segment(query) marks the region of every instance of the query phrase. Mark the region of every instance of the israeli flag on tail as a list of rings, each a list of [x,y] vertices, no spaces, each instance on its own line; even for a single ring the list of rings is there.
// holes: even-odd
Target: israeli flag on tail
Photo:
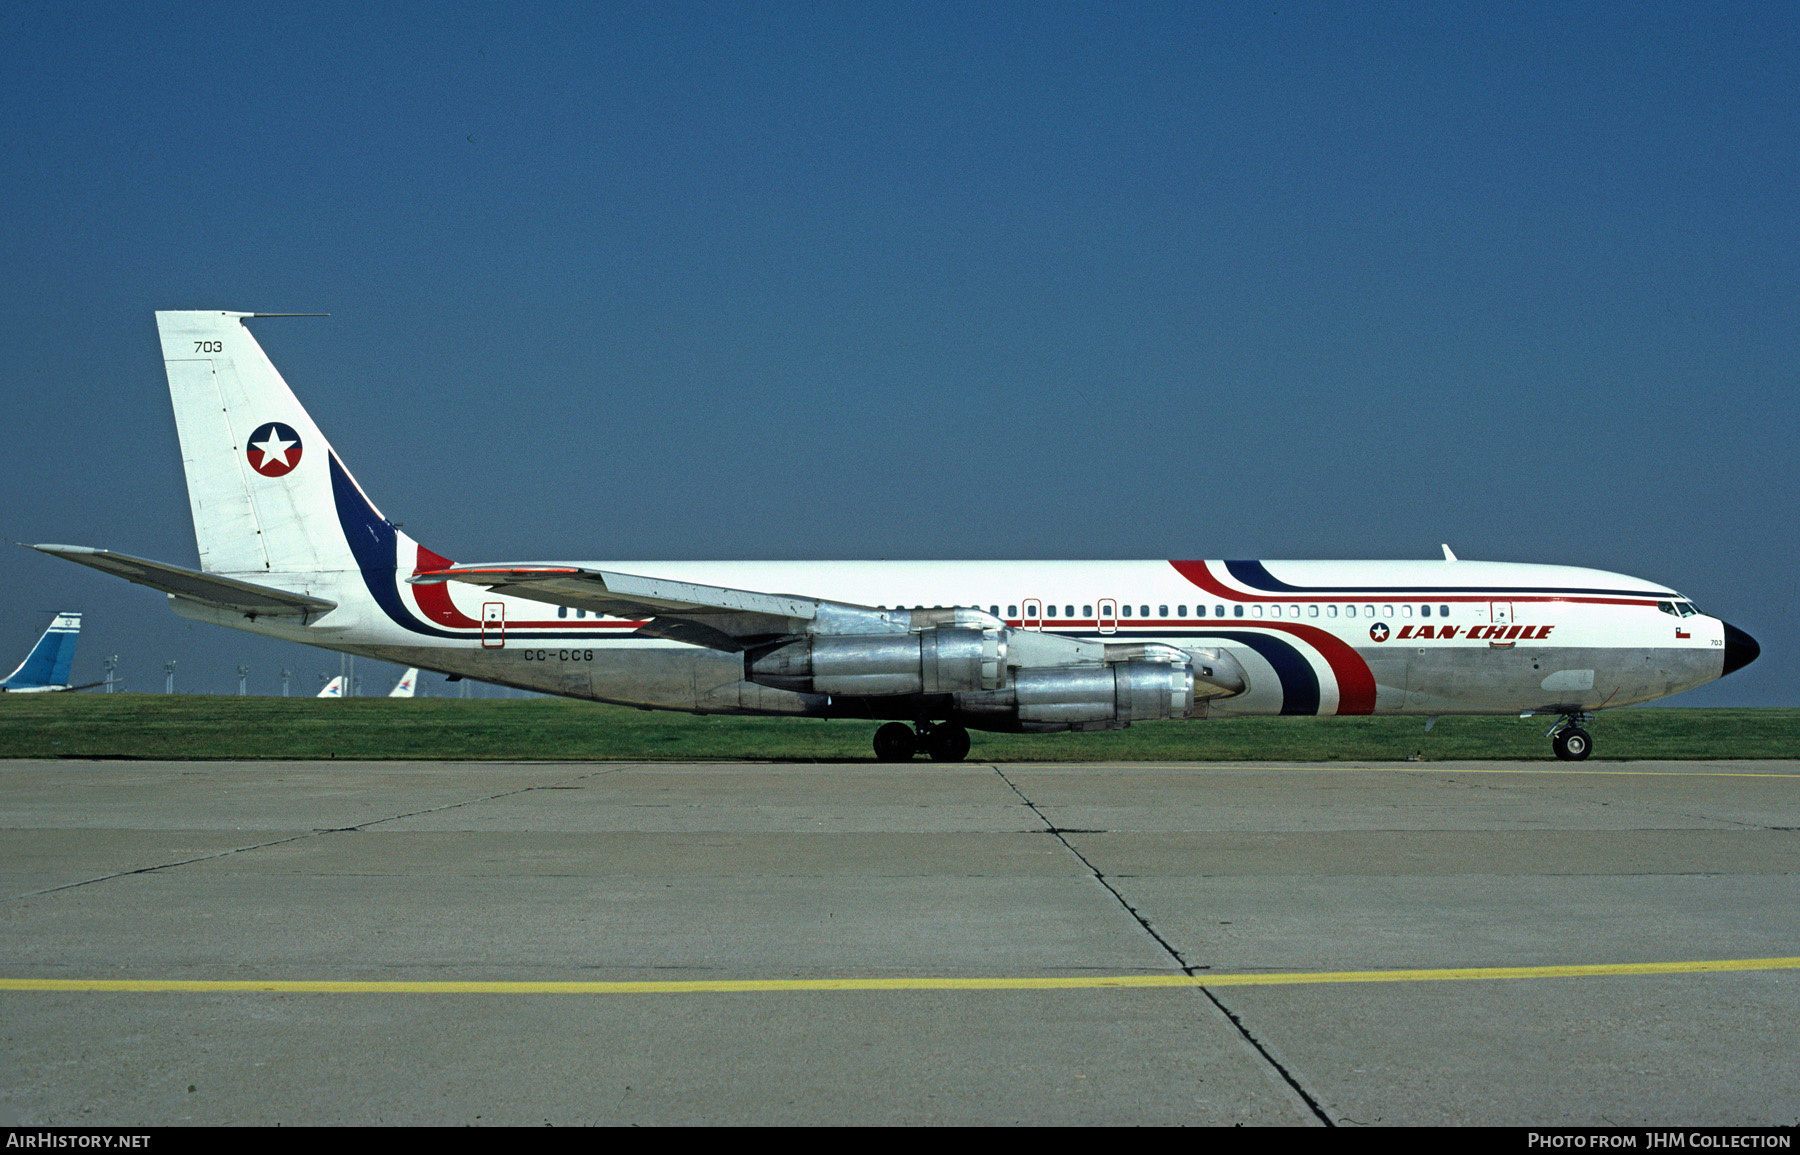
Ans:
[[[78,611],[59,613],[21,664],[0,685],[0,690],[7,692],[46,692],[72,689],[69,678],[80,629],[81,615]]]

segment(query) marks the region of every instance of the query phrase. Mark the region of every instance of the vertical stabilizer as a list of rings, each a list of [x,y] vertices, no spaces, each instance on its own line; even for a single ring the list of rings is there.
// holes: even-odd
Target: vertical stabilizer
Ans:
[[[340,675],[332,678],[316,696],[320,698],[341,698],[343,694],[344,678]]]
[[[58,614],[19,667],[0,683],[0,687],[10,692],[67,688],[69,684],[73,658],[78,639],[81,620],[80,612],[64,612]]]
[[[418,668],[408,668],[388,696],[394,698],[409,698],[414,697]]]
[[[207,572],[256,577],[273,573],[306,573],[355,567],[333,504],[330,446],[244,324],[245,312],[157,312],[156,317],[179,436],[201,566]]]

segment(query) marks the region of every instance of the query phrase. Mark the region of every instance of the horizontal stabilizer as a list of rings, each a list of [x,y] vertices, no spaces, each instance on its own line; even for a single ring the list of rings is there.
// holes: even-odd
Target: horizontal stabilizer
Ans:
[[[317,616],[337,607],[332,601],[100,549],[63,545],[45,544],[31,546],[36,550],[82,564],[182,598],[254,617],[262,615]]]

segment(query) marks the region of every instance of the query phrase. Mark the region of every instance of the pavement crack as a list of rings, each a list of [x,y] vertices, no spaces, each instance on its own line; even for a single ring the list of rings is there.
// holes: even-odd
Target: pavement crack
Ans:
[[[316,828],[303,833],[178,860],[119,871],[79,881],[12,896],[6,901],[16,901],[58,893],[121,878],[157,872],[304,840],[327,834],[358,832],[377,825],[417,816],[432,814],[542,789],[557,789],[554,785],[534,784],[485,796],[375,819],[354,825],[331,828]],[[593,776],[596,772],[589,772],[562,781],[578,781]],[[597,772],[603,774],[615,773],[624,767],[615,767]]]
[[[1149,921],[1080,850],[1064,837],[1065,833],[1100,832],[1057,827],[998,765],[992,765],[993,770],[1021,801],[1043,824],[1042,833],[1052,834],[1083,866],[1175,963],[1187,976],[1196,977],[1209,967],[1188,963],[1178,949],[1156,930]],[[1241,1037],[1269,1066],[1325,1128],[1335,1128],[1337,1123],[1319,1101],[1250,1029],[1240,1016],[1232,1010],[1207,986],[1196,988],[1237,1031]]]

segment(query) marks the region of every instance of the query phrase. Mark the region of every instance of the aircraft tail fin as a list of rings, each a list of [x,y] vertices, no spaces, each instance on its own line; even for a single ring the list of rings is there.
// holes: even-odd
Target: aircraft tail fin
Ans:
[[[418,668],[408,668],[401,678],[387,696],[395,698],[414,698],[418,672]]]
[[[80,612],[64,612],[58,614],[19,667],[5,679],[0,681],[0,686],[11,692],[68,687],[72,662],[79,635],[81,616]]]
[[[320,698],[341,698],[343,694],[344,683],[345,679],[340,675],[332,678],[316,696]]]
[[[324,436],[243,322],[260,314],[211,311],[161,311],[156,317],[179,437],[202,571],[254,579],[270,573],[299,573],[368,568],[371,538],[381,554],[403,542],[346,470]],[[415,560],[406,556],[400,564],[411,570]]]

